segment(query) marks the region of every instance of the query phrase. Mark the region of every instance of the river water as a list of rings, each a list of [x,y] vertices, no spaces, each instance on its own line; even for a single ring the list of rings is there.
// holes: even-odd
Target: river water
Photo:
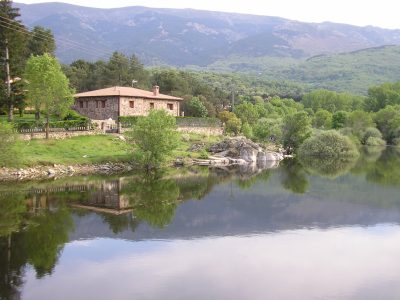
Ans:
[[[0,299],[292,299],[400,299],[400,152],[395,149],[363,149],[363,154],[357,161],[285,161],[275,170],[260,170],[256,168],[224,169],[193,168],[168,171],[161,174],[129,174],[121,176],[74,177],[45,181],[0,184],[0,270],[1,276]]]

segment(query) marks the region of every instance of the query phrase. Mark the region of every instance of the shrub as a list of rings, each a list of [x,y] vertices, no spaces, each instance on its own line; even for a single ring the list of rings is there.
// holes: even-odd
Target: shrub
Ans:
[[[365,145],[370,146],[385,146],[387,142],[382,139],[377,137],[372,137],[372,136],[370,137],[366,140]]]
[[[301,146],[299,150],[300,156],[307,157],[313,156],[314,157],[355,157],[359,155],[358,151],[356,147],[348,137],[342,135],[336,131],[333,130],[321,132],[307,139]]]
[[[227,133],[230,133],[237,134],[240,132],[242,123],[240,119],[235,116],[234,117],[229,119],[226,123],[226,127],[225,128]]]
[[[361,140],[361,143],[365,145],[367,144],[368,139],[372,137],[373,138],[382,140],[382,134],[377,128],[371,127],[369,127],[364,130],[363,136]]]
[[[242,126],[241,131],[243,135],[247,138],[251,139],[253,136],[253,131],[251,127],[248,123],[244,123]]]

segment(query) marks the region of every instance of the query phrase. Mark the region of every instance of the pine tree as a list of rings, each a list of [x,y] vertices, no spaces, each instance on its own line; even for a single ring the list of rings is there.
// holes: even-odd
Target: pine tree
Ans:
[[[18,19],[20,16],[18,8],[14,8],[11,0],[0,0],[0,62],[1,66],[0,71],[0,84],[5,85],[4,90],[6,91],[0,99],[0,106],[6,109],[8,113],[8,118],[11,122],[13,118],[13,111],[17,100],[20,101],[20,94],[17,98],[13,93],[12,89],[9,91],[6,68],[7,62],[9,65],[9,77],[13,83],[13,79],[22,77],[23,72],[27,56],[26,48],[27,36],[27,30]],[[9,54],[9,61],[6,60],[6,49]]]

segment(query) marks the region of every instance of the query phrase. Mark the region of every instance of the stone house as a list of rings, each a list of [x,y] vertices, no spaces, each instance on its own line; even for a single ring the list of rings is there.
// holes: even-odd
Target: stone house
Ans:
[[[159,86],[154,86],[152,91],[148,91],[135,88],[114,86],[114,87],[79,93],[74,96],[75,100],[73,108],[79,113],[89,118],[94,122],[99,124],[102,129],[107,125],[116,124],[119,116],[144,116],[148,115],[149,111],[153,109],[164,109],[174,116],[180,116],[180,102],[184,99],[159,93]]]

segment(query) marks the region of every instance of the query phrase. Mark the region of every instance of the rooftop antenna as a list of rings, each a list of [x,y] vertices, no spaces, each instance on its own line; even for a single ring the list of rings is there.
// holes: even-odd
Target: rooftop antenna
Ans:
[[[134,84],[138,82],[139,81],[133,80],[132,81],[132,86],[133,88]]]

